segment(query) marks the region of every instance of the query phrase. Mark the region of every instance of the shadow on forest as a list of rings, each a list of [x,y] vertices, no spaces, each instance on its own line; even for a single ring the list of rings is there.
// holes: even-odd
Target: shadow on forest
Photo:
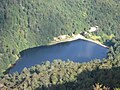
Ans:
[[[93,90],[93,86],[95,83],[99,83],[104,85],[110,87],[110,90],[113,90],[113,88],[120,88],[120,67],[115,67],[117,68],[105,69],[98,69],[91,71],[84,71],[80,74],[77,76],[77,80],[73,82],[69,82],[59,85],[53,85],[46,87],[43,86],[42,88],[37,88],[34,90]]]

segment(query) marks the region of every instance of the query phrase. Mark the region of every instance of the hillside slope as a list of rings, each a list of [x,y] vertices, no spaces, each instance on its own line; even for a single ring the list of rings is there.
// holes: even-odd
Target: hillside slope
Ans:
[[[86,31],[91,26],[93,26],[98,25],[100,28],[100,32],[96,34],[100,35],[104,33],[103,32],[109,35],[109,34],[113,33],[114,34],[119,30],[120,24],[120,11],[119,13],[120,7],[120,1],[118,0],[0,0],[0,52],[0,70],[1,72],[9,67],[11,63],[12,64],[16,62],[14,61],[17,59],[19,52],[25,49],[46,44],[53,39],[54,36],[57,36],[62,34],[66,34],[79,33],[82,31]]]
[[[108,59],[104,59],[103,61],[99,60],[95,60],[87,63],[78,63],[71,61],[65,61],[67,62],[60,60],[53,60],[53,62],[46,61],[46,62],[40,65],[33,66],[30,68],[24,68],[24,70],[20,73],[17,72],[13,74],[7,74],[0,78],[0,87],[2,87],[2,89],[0,90],[93,90],[93,86],[96,83],[104,84],[106,87],[100,86],[99,88],[97,85],[95,90],[113,90],[114,87],[114,90],[120,90],[120,39],[115,39],[113,43],[115,44],[111,47],[109,54],[108,52]],[[100,88],[101,87],[101,89],[97,89]],[[108,88],[110,88],[110,89],[106,89]]]

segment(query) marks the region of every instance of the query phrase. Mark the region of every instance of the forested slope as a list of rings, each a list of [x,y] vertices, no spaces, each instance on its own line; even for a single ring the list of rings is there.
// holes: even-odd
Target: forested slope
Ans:
[[[80,32],[88,30],[89,27],[97,25],[100,27],[100,31],[95,34],[100,35],[104,36],[103,37],[107,35],[114,34],[119,36],[120,24],[120,11],[119,13],[120,7],[120,1],[118,0],[0,0],[0,71],[3,72],[3,70],[7,69],[9,65],[14,63],[18,56],[19,52],[23,50],[28,48],[46,44],[50,41],[51,41],[54,36],[57,36],[63,34],[67,34],[71,35],[73,33],[80,33]]]
[[[112,48],[109,53],[108,59],[104,59],[103,61],[97,60],[92,61],[87,63],[77,63],[70,61],[65,62],[61,60],[54,60],[51,64],[48,60],[46,63],[39,65],[33,66],[30,68],[29,69],[25,68],[21,74],[17,73],[17,72],[12,75],[10,74],[8,74],[2,77],[0,82],[1,86],[3,86],[2,90],[93,90],[93,86],[96,83],[100,83],[105,85],[107,87],[101,87],[101,89],[94,89],[95,90],[120,90],[120,50],[119,46],[120,42],[117,42],[117,40],[113,40],[115,41],[113,46],[114,50]],[[109,88],[109,89],[107,88],[108,86]],[[96,88],[98,88],[97,86]]]
[[[85,7],[81,7],[82,1],[77,1],[70,0],[72,1],[62,0],[50,0],[52,1],[46,0],[1,0],[0,3],[0,8],[1,12],[0,17],[0,47],[1,45],[0,52],[1,61],[0,65],[1,67],[0,69],[6,69],[8,65],[8,64],[13,63],[15,62],[16,54],[18,54],[20,51],[30,47],[35,47],[35,46],[47,44],[54,36],[57,36],[63,34],[71,34],[74,32],[79,32],[90,26],[85,22],[86,16],[83,16],[84,8]]]
[[[24,70],[20,74],[16,72],[17,73],[12,74],[8,74],[2,77],[1,76],[0,86],[4,86],[2,88],[2,90],[93,90],[93,84],[98,83],[105,84],[106,88],[102,86],[100,90],[118,90],[120,89],[120,39],[114,39],[113,42],[113,47],[112,45],[108,55],[108,59],[104,59],[103,61],[99,60],[95,60],[87,63],[77,63],[70,61],[65,62],[61,60],[55,60],[51,63],[48,61],[40,65],[33,66],[30,68],[24,68]],[[94,90],[98,90],[100,89],[94,89]],[[110,89],[107,88],[108,86]],[[98,88],[97,86],[96,88]]]
[[[107,58],[102,61],[98,60],[86,63],[76,63],[71,61],[65,62],[60,60],[50,63],[49,61],[44,64],[34,66],[28,69],[25,68],[21,74],[18,73],[3,75],[0,80],[0,88],[10,90],[68,90],[93,90],[93,83],[101,83],[112,88],[120,88],[120,49],[120,0],[0,0],[0,73],[7,69],[10,64],[14,64],[18,56],[19,52],[25,49],[37,46],[48,44],[48,42],[52,40],[54,36],[65,34],[79,33],[88,30],[92,26],[99,26],[99,31],[93,34],[102,36],[102,41],[106,43],[110,46],[110,50]],[[110,40],[107,40],[107,36],[112,35],[110,34],[114,34],[114,38]]]

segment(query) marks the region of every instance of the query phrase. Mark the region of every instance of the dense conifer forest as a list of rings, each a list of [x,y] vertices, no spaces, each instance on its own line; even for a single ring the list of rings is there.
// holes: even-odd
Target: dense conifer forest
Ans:
[[[96,83],[99,83],[105,85],[100,88],[104,88],[101,90],[115,90],[120,90],[120,32],[120,0],[0,0],[0,89],[7,90],[91,90],[96,89],[94,90],[100,90],[94,88],[98,86],[92,86]],[[51,41],[52,41],[54,37],[65,34],[72,35],[73,33],[76,34],[83,32],[87,32],[91,26],[99,26],[99,31],[92,33],[92,35],[101,37],[98,40],[109,47],[109,51],[106,59],[101,60],[94,60],[90,62],[86,63],[80,63],[69,61],[65,62],[61,60],[55,60],[51,63],[48,61],[42,64],[34,66],[30,68],[26,68],[20,73],[9,74],[5,73],[8,68],[13,64],[14,64],[19,57],[20,52],[25,49],[43,45],[47,45]]]

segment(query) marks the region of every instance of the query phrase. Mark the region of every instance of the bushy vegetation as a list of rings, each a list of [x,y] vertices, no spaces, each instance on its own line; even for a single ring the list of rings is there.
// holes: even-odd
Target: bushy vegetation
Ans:
[[[71,35],[72,33],[76,33],[76,34],[89,29],[89,27],[97,25],[100,27],[100,31],[95,34],[104,36],[102,39],[103,42],[106,42],[106,35],[114,34],[118,33],[118,32],[120,25],[120,17],[119,19],[120,14],[119,9],[120,11],[120,1],[118,0],[1,0],[0,3],[0,63],[0,71],[2,72],[8,68],[11,64],[15,63],[15,61],[19,56],[19,52],[25,49],[32,47],[48,44],[48,42],[52,40],[54,36],[57,36],[63,34],[67,34]]]
[[[11,64],[15,63],[16,58],[20,51],[30,47],[34,47],[40,45],[44,45],[48,43],[54,36],[57,36],[63,34],[70,34],[74,32],[78,32],[83,30],[83,28],[87,28],[88,26],[84,19],[87,17],[82,17],[83,7],[77,8],[79,7],[75,5],[78,4],[78,1],[60,0],[59,1],[53,0],[52,1],[46,0],[15,0],[1,0],[0,3],[0,12],[1,10],[0,19],[0,28],[1,26],[0,35],[0,47],[1,45],[0,51],[1,65],[0,63],[1,68],[0,69],[2,70],[6,69],[9,64]]]
[[[3,77],[2,78],[0,83],[3,85],[4,85],[3,90],[5,89],[8,90],[92,90],[93,88],[93,84],[98,82],[110,87],[111,88],[119,88],[120,86],[120,80],[119,82],[120,76],[120,67],[119,69],[120,64],[120,60],[110,61],[112,60],[105,60],[101,62],[100,60],[95,61],[87,63],[82,64],[78,63],[75,63],[71,61],[66,62],[58,60],[59,61],[55,61],[52,63],[46,62],[45,64],[34,66],[28,69],[26,67],[21,74],[17,73],[17,72],[12,75],[8,74]]]
[[[73,33],[77,34],[78,33],[86,31],[92,26],[99,26],[99,31],[92,34],[96,36],[100,36],[100,41],[104,43],[110,47],[110,51],[109,51],[107,59],[102,60],[104,61],[96,60],[86,63],[78,63],[70,61],[66,62],[59,60],[55,60],[51,63],[48,61],[44,64],[33,66],[30,68],[26,68],[20,73],[14,73],[13,75],[9,74],[3,75],[1,77],[0,85],[0,89],[7,90],[91,90],[99,87],[93,87],[93,84],[100,83],[111,88],[111,90],[116,89],[114,90],[119,90],[120,86],[120,46],[120,1],[118,0],[0,0],[0,74],[10,66],[15,63],[15,62],[19,56],[19,52],[25,49],[32,47],[49,44],[48,43],[52,40],[54,36],[62,35],[63,34],[67,34],[71,35]],[[109,39],[112,35],[114,38]]]
[[[67,62],[60,60],[55,60],[51,63],[48,61],[40,65],[33,66],[30,68],[24,68],[24,70],[20,73],[17,72],[13,74],[7,74],[1,77],[1,79],[0,83],[3,87],[1,88],[4,90],[94,90],[119,90],[120,88],[120,46],[120,40],[119,42],[117,38],[112,40],[113,42],[113,47],[112,45],[108,54],[108,58],[107,59],[99,60],[94,60],[90,62],[86,63],[79,63],[71,61],[67,61]],[[104,85],[96,84],[94,83],[101,83]]]

